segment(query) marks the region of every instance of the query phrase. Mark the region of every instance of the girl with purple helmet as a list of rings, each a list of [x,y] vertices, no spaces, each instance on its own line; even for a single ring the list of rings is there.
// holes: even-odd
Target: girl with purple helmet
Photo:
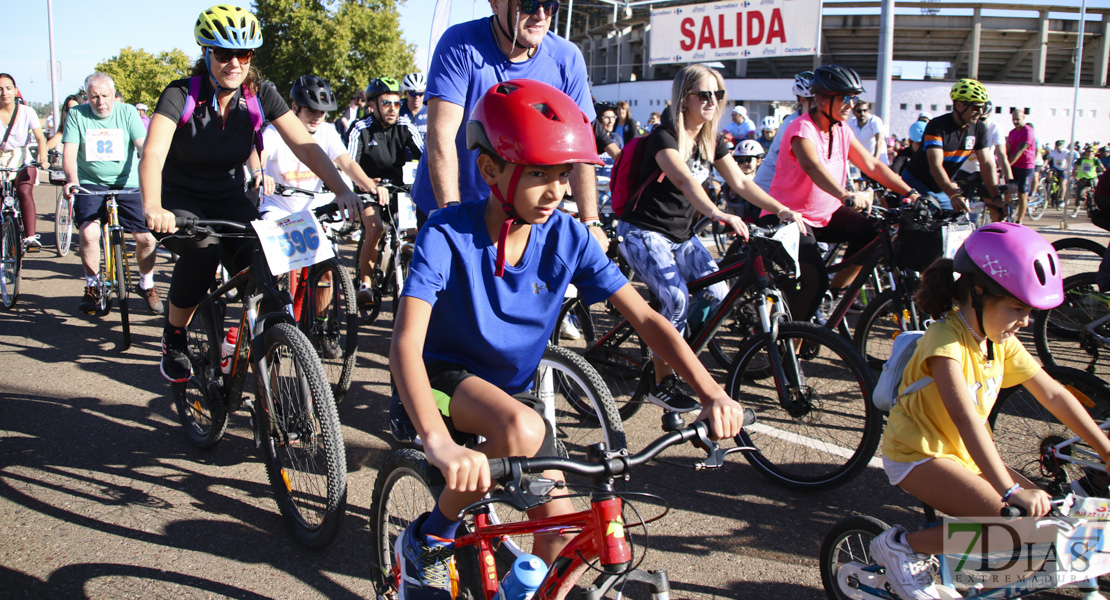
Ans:
[[[922,285],[916,297],[919,306],[937,320],[922,336],[904,372],[899,391],[905,393],[891,411],[883,439],[883,464],[890,482],[947,515],[962,517],[997,516],[1005,504],[1023,507],[1030,516],[1044,516],[1050,509],[1050,496],[1002,462],[987,422],[1000,388],[1022,385],[1058,420],[1080,436],[1106,461],[1110,456],[1110,442],[1073,395],[1039,366],[1018,340],[1017,332],[1029,323],[1031,311],[1054,308],[1064,300],[1058,255],[1050,244],[1032,229],[1014,223],[993,223],[972,233],[953,259],[938,259],[922,274]],[[942,551],[943,527],[934,527],[910,533],[896,525],[873,540],[870,555],[887,570],[888,578],[899,597],[907,600],[941,597],[933,581],[937,559],[931,556]]]

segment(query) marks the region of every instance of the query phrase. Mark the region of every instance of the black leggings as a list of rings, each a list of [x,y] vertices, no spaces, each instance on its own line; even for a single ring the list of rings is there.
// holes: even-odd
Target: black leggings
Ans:
[[[240,238],[218,238],[211,237],[204,239],[163,239],[163,245],[179,256],[174,268],[168,299],[174,307],[185,308],[197,305],[208,293],[221,260],[229,272],[233,274],[250,265],[252,240]],[[203,219],[218,219],[246,223],[261,217],[246,195],[230,199],[197,201],[193,198],[163,196],[163,206],[179,217],[193,217]],[[156,237],[164,238],[164,234]]]
[[[807,321],[813,318],[825,293],[829,288],[829,275],[817,242],[832,243],[848,242],[845,258],[851,257],[861,250],[877,236],[878,232],[872,224],[863,214],[846,207],[840,207],[834,213],[826,227],[811,227],[812,234],[801,237],[799,249],[800,279],[801,284],[797,290],[787,293],[787,300],[791,310],[792,317],[796,320]],[[772,225],[778,222],[777,216],[769,215],[760,222],[765,226]]]

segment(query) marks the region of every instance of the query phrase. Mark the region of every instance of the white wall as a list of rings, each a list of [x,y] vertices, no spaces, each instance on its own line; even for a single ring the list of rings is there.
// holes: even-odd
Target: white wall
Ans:
[[[1002,114],[993,115],[1004,133],[1011,129],[1009,113],[1011,107],[1028,108],[1027,122],[1034,124],[1038,139],[1042,144],[1070,137],[1073,88],[1068,86],[1005,84],[994,83],[987,85],[993,104],[1003,108]],[[906,137],[909,126],[923,110],[937,116],[946,112],[952,82],[895,80],[892,84],[891,116],[884,121],[895,135]],[[670,96],[671,81],[647,81],[593,86],[593,92],[600,101],[615,102],[622,99],[630,101],[633,116],[643,123],[653,110],[661,112]],[[1110,88],[1080,88],[1078,109],[1083,112],[1076,122],[1076,138],[1082,142],[1098,141],[1104,144],[1110,143]],[[733,102],[742,101],[753,117],[762,117],[758,109],[767,110],[767,101],[792,101],[792,79],[731,79],[726,81],[730,109]],[[866,81],[864,98],[874,102],[875,81]]]

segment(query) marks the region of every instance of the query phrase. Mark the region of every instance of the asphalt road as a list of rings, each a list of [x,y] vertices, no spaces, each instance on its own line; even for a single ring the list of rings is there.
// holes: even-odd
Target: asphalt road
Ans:
[[[391,315],[387,310],[374,326],[363,329],[353,391],[339,409],[347,450],[349,496],[346,520],[335,543],[319,552],[302,549],[286,532],[270,491],[259,452],[253,447],[245,413],[233,414],[227,437],[212,451],[199,451],[186,441],[157,365],[162,320],[132,298],[133,348],[122,353],[116,348],[122,336],[117,313],[99,319],[75,313],[83,285],[76,250],[60,259],[53,250],[54,187],[45,184],[35,189],[44,250],[25,259],[21,295],[15,310],[0,313],[0,570],[0,598],[373,598],[368,511],[377,470],[391,446],[385,418],[388,406],[387,350]],[[875,467],[842,488],[818,494],[793,493],[766,482],[739,457],[715,472],[696,472],[669,464],[651,464],[635,471],[629,489],[654,493],[671,502],[672,512],[651,526],[644,566],[668,569],[675,598],[812,599],[824,597],[816,559],[821,538],[838,519],[857,512],[912,526],[920,522],[920,511],[911,497],[892,487]],[[637,449],[659,434],[659,410],[648,406],[627,423],[631,448]],[[165,294],[171,265],[160,256],[156,283]],[[1050,212],[1041,223],[1055,225],[1058,213]],[[693,455],[693,449],[675,449],[671,455]]]

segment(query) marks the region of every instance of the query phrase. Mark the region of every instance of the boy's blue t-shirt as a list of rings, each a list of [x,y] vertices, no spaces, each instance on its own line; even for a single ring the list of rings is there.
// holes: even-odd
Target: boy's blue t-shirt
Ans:
[[[592,122],[595,116],[584,59],[578,47],[549,31],[532,58],[518,63],[511,63],[494,40],[490,18],[483,18],[447,28],[437,45],[431,63],[424,102],[436,97],[463,107],[463,122],[456,134],[455,143],[458,160],[460,199],[463,203],[483,200],[490,195],[489,187],[479,175],[476,166],[477,150],[467,150],[465,124],[477,102],[494,84],[512,79],[530,79],[549,84],[570,96]],[[437,208],[428,171],[428,151],[420,159],[412,192],[414,203],[426,214]]]
[[[565,213],[555,212],[547,223],[532,226],[527,246],[518,266],[505,266],[504,277],[495,277],[496,249],[484,222],[485,203],[472,202],[437,211],[420,230],[403,295],[421,299],[433,305],[423,353],[424,361],[445,361],[462,365],[476,375],[512,395],[529,389],[547,343],[553,333],[568,284],[574,284],[581,298],[590,304],[607,299],[628,282],[613,262],[607,258],[585,227]]]

